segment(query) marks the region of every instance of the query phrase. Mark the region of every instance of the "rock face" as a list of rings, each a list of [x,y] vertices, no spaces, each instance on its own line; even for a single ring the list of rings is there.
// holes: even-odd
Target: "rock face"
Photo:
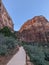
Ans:
[[[11,31],[15,29],[13,29],[14,27],[13,22],[8,13],[2,2],[2,0],[0,0],[0,29],[6,26],[10,28]]]
[[[20,33],[20,40],[28,42],[35,42],[33,41],[38,42],[49,42],[49,23],[47,19],[43,16],[35,16],[35,17],[29,20],[25,23],[24,23],[19,31]]]

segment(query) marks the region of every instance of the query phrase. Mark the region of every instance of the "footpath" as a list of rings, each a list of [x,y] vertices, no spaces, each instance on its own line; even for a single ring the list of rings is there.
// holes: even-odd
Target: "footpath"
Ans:
[[[26,53],[23,47],[21,46],[19,49],[19,50],[13,57],[7,64],[8,65],[26,65]]]

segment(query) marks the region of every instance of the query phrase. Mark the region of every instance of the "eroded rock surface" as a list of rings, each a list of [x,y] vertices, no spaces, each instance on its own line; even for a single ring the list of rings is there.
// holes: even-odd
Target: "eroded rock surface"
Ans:
[[[43,42],[49,42],[49,23],[47,19],[43,16],[35,16],[35,17],[29,20],[23,24],[19,31],[20,33],[20,40],[30,42],[34,42],[32,41],[40,42],[38,41]]]

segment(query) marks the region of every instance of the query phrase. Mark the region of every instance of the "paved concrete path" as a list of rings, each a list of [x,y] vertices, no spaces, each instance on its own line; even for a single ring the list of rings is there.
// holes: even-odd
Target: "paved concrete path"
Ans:
[[[19,49],[19,50],[13,57],[7,64],[8,65],[26,65],[26,54],[24,48],[21,46]]]

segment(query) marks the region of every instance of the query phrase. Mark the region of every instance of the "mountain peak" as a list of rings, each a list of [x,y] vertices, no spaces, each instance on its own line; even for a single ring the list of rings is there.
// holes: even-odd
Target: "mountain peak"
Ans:
[[[19,32],[22,32],[23,30],[30,29],[33,25],[36,26],[44,24],[46,24],[48,21],[44,16],[40,15],[41,16],[36,16],[24,23],[20,29]]]
[[[19,31],[20,33],[20,39],[21,41],[30,42],[49,42],[49,22],[48,21],[44,16],[40,15],[41,16],[36,16],[33,18],[24,23]]]

